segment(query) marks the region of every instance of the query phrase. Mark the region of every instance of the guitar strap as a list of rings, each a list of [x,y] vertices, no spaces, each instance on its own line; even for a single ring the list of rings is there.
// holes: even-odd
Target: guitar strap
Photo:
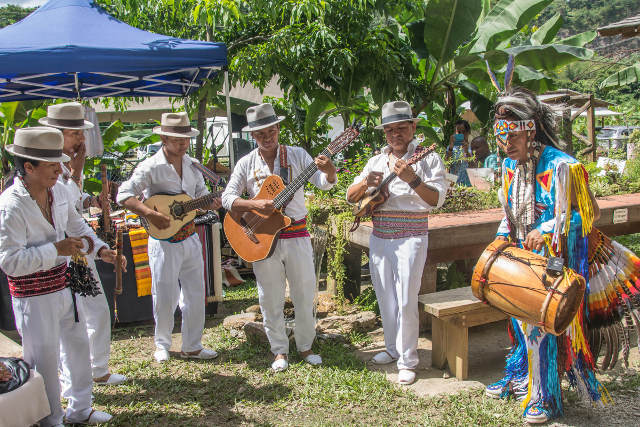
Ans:
[[[220,180],[220,177],[211,170],[205,166],[198,162],[192,160],[191,164],[194,168],[202,173],[204,178],[211,183],[215,188]]]
[[[287,151],[286,146],[280,144],[279,149],[280,153],[280,170],[279,174],[283,181],[285,186],[288,185],[289,172],[287,158]]]

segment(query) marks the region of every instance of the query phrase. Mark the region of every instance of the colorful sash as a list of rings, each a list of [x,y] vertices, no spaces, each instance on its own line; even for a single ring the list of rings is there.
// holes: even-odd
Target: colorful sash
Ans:
[[[303,237],[309,237],[310,235],[307,229],[306,224],[306,217],[302,219],[294,222],[288,227],[282,230],[279,235],[279,239],[287,239]]]
[[[402,238],[427,235],[428,231],[428,213],[425,211],[416,212],[404,211],[378,211],[373,213],[372,217],[373,227],[373,235],[379,238],[388,239]]]
[[[177,233],[170,238],[165,240],[171,243],[178,243],[185,240],[196,232],[195,225],[193,221],[191,221],[183,226]]]
[[[10,296],[17,298],[22,298],[43,295],[55,292],[64,289],[68,286],[67,269],[66,263],[57,266],[49,270],[39,271],[35,273],[22,276],[7,276],[9,286]]]
[[[137,288],[137,293],[138,297],[151,295],[151,273],[147,249],[148,235],[143,227],[129,230],[129,237],[132,250]]]

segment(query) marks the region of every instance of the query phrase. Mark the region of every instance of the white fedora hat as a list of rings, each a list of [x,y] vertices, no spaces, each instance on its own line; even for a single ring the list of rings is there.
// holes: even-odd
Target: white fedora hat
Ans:
[[[406,101],[392,101],[384,104],[382,108],[382,117],[381,124],[375,127],[375,129],[383,129],[384,126],[390,124],[405,121],[419,122],[422,118],[413,118],[411,107]]]
[[[47,109],[47,116],[39,119],[40,124],[61,129],[71,129],[80,130],[89,129],[94,127],[93,123],[84,119],[84,107],[79,102],[70,102],[68,103],[50,105]]]
[[[265,103],[250,107],[246,111],[246,116],[248,125],[242,128],[243,132],[255,131],[269,127],[284,120],[285,116],[276,116],[273,106],[269,103]]]
[[[153,128],[153,133],[160,135],[170,136],[182,138],[188,138],[197,136],[200,132],[196,129],[191,127],[189,118],[186,112],[180,112],[176,113],[170,112],[172,113],[163,113],[161,117],[161,125]]]
[[[31,127],[29,128],[23,128],[16,130],[14,138],[14,143],[5,147],[8,152],[12,155],[28,159],[52,162],[66,162],[71,159],[62,152],[64,143],[64,139],[61,131],[51,127]]]

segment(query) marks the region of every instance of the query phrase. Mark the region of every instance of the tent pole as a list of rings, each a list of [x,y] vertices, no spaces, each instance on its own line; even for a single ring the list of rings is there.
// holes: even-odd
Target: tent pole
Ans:
[[[81,99],[80,90],[80,86],[77,72],[75,72],[74,75],[75,85],[77,96],[77,100],[80,101]]]
[[[234,156],[233,138],[232,131],[231,114],[230,97],[229,95],[230,91],[230,87],[228,74],[228,70],[225,69],[224,76],[225,95],[226,107],[227,118],[228,134],[229,140],[228,138],[229,167],[232,172],[235,165]]]

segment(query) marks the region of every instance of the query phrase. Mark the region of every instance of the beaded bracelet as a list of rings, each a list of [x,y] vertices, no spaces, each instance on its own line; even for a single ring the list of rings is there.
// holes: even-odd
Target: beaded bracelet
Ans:
[[[421,178],[418,175],[415,179],[408,183],[408,184],[412,189],[416,189],[422,182]]]

